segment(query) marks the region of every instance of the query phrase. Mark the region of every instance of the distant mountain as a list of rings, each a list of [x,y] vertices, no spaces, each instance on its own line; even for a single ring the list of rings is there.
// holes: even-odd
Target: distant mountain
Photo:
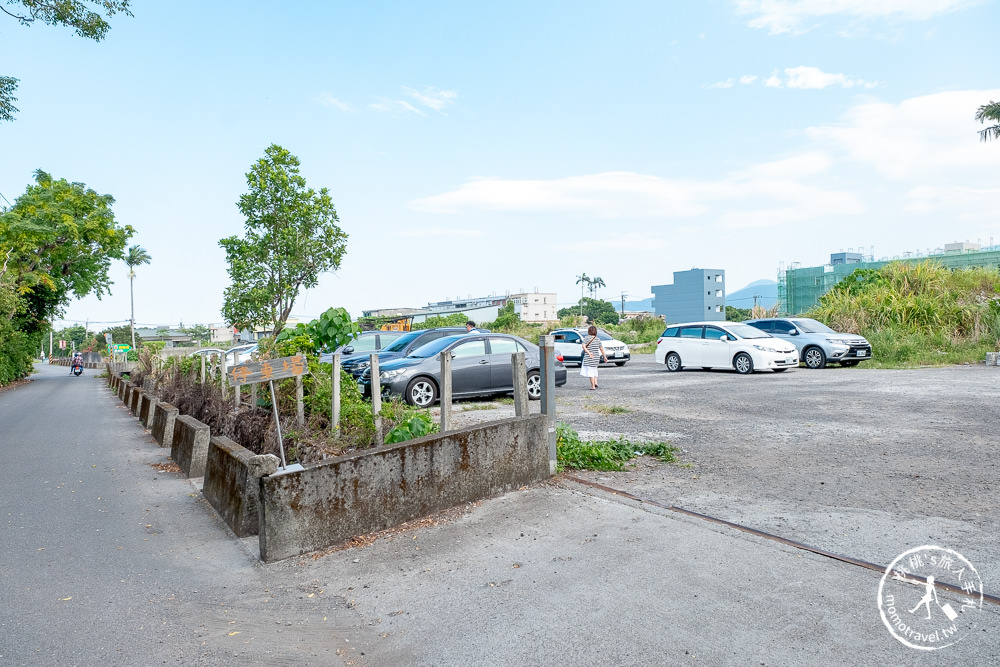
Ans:
[[[636,312],[639,311],[645,311],[652,312],[652,297],[642,300],[632,301],[626,300],[624,303],[624,307],[626,311]],[[620,301],[614,304],[620,307]]]
[[[753,282],[741,289],[727,294],[726,301],[727,306],[738,308],[752,308],[757,296],[756,303],[765,308],[771,308],[777,301],[777,283],[772,280],[759,280]]]

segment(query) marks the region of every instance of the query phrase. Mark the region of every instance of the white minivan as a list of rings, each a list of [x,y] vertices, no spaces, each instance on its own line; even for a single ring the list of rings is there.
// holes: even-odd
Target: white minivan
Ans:
[[[746,324],[712,321],[670,325],[658,339],[655,354],[656,363],[665,364],[668,371],[678,371],[685,367],[718,368],[734,368],[739,374],[748,374],[756,370],[771,370],[778,372],[798,366],[799,360],[796,346]]]

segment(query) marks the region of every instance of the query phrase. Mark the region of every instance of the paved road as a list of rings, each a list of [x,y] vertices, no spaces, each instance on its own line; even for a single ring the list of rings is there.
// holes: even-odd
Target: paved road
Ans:
[[[929,654],[904,647],[882,626],[875,603],[879,574],[725,528],[632,502],[563,480],[529,488],[467,508],[466,513],[376,540],[366,546],[262,566],[254,559],[252,543],[238,540],[229,532],[187,479],[156,469],[167,457],[93,374],[71,379],[61,369],[44,367],[31,383],[0,393],[0,498],[5,516],[0,531],[0,663],[39,665],[180,664],[440,664],[444,665],[601,664],[995,664],[1000,660],[1000,611],[984,607],[974,633],[958,645]]]

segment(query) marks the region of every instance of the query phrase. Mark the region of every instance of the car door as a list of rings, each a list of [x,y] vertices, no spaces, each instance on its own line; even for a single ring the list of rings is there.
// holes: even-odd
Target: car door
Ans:
[[[571,331],[562,331],[555,334],[555,351],[557,355],[562,355],[565,363],[582,363],[582,357],[583,353],[581,336],[578,332],[570,330]]]
[[[451,348],[452,358],[452,390],[454,395],[459,395],[490,391],[490,361],[484,337],[460,341]]]
[[[798,348],[801,341],[801,335],[800,337],[793,323],[781,320],[773,320],[768,323],[766,331],[776,338],[791,342]]]
[[[702,355],[701,366],[706,367],[730,367],[731,361],[729,335],[723,329],[713,326],[704,326],[704,338],[701,345]]]
[[[681,359],[681,366],[698,366],[702,365],[702,343],[704,326],[685,326],[680,328],[678,335],[678,340],[674,341],[676,350]]]
[[[512,338],[491,337],[489,341],[490,363],[490,388],[497,393],[513,391],[513,375],[512,354],[525,350]]]

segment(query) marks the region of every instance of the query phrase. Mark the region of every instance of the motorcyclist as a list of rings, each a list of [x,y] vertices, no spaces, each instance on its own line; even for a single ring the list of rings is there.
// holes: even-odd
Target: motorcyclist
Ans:
[[[72,376],[74,369],[78,367],[82,369],[83,365],[83,358],[81,353],[78,351],[74,353],[71,362],[71,368],[70,373]]]

